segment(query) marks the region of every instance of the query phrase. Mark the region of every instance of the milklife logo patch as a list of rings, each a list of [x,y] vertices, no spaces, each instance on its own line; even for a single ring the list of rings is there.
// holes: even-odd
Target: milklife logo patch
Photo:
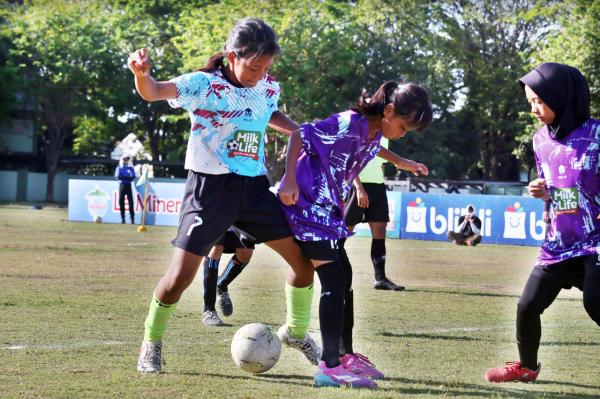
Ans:
[[[579,193],[578,188],[555,188],[552,192],[552,199],[553,203],[554,211],[556,215],[576,213],[578,211]]]
[[[234,133],[234,138],[228,141],[227,144],[228,157],[233,157],[237,156],[248,157],[258,161],[261,141],[262,139],[262,133],[255,131],[239,130]]]

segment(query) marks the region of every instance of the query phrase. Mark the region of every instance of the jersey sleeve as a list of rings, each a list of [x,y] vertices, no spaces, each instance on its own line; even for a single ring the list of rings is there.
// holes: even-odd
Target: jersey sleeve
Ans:
[[[191,73],[185,74],[170,80],[176,84],[177,92],[177,98],[167,100],[169,104],[172,108],[183,108],[189,111],[195,110],[205,103],[210,85],[209,77],[205,74],[200,72],[195,72]]]
[[[265,95],[268,100],[268,105],[272,112],[278,111],[278,103],[280,98],[281,90],[279,83],[273,79],[269,74],[266,78],[267,84],[265,90]]]
[[[306,153],[311,155],[326,149],[332,147],[337,140],[349,127],[344,125],[342,118],[338,118],[334,115],[324,120],[317,121],[310,123],[303,124],[300,130],[302,145]]]

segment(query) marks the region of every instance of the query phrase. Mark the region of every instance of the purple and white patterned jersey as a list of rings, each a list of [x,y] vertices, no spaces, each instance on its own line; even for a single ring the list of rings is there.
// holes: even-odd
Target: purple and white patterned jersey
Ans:
[[[551,198],[551,222],[540,252],[538,256],[538,263],[544,265],[553,264],[569,258],[600,253],[600,192],[599,180],[600,166],[599,160],[600,132],[600,121],[589,119],[565,138],[558,140],[552,139],[546,126],[537,131],[532,139],[538,176],[545,179]]]
[[[380,132],[373,138],[369,138],[367,118],[354,111],[346,111],[332,115],[321,121],[301,125],[302,149],[297,164],[296,177],[299,189],[299,197],[297,203],[290,206],[282,205],[288,222],[295,237],[302,241],[334,240],[347,237],[350,233],[344,221],[344,202],[347,198],[353,180],[372,158],[379,152]]]

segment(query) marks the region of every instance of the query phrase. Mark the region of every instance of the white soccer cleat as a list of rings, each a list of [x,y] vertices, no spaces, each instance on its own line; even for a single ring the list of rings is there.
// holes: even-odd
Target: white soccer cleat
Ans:
[[[278,330],[278,335],[282,343],[289,347],[296,349],[302,352],[309,362],[314,365],[318,365],[320,359],[321,353],[321,349],[311,336],[307,333],[304,339],[297,339],[290,336],[288,330],[287,325],[282,325]]]
[[[162,342],[152,342],[144,340],[141,348],[139,358],[137,364],[137,370],[140,372],[150,374],[156,374],[161,372],[161,363],[164,364],[164,360],[161,358]]]
[[[220,319],[215,311],[209,310],[207,310],[203,312],[203,314],[202,321],[204,325],[209,326],[221,326],[225,323]]]

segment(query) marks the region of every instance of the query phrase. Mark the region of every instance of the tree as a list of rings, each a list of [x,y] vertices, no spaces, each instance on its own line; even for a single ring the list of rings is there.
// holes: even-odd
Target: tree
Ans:
[[[476,1],[458,0],[438,3],[435,7],[435,14],[440,24],[442,34],[447,38],[444,48],[447,57],[455,61],[457,79],[455,85],[464,89],[464,105],[455,116],[462,120],[461,130],[454,133],[471,135],[478,150],[478,166],[480,177],[494,179],[515,179],[518,175],[518,163],[512,152],[517,145],[515,138],[524,128],[525,124],[519,117],[519,113],[524,107],[522,91],[516,80],[526,72],[526,63],[524,56],[532,49],[532,41],[549,23],[540,16],[525,18],[521,17],[536,4],[534,0]]]
[[[22,6],[13,6],[5,15],[9,32],[10,48],[7,62],[18,69],[26,85],[21,88],[31,101],[36,104],[36,126],[42,138],[48,178],[46,200],[53,201],[54,178],[65,140],[73,131],[75,117],[82,114],[91,106],[99,88],[109,83],[101,79],[107,76],[101,72],[113,65],[113,49],[106,44],[110,43],[106,24],[107,10],[94,3],[75,1],[52,2],[48,1],[33,1]]]

